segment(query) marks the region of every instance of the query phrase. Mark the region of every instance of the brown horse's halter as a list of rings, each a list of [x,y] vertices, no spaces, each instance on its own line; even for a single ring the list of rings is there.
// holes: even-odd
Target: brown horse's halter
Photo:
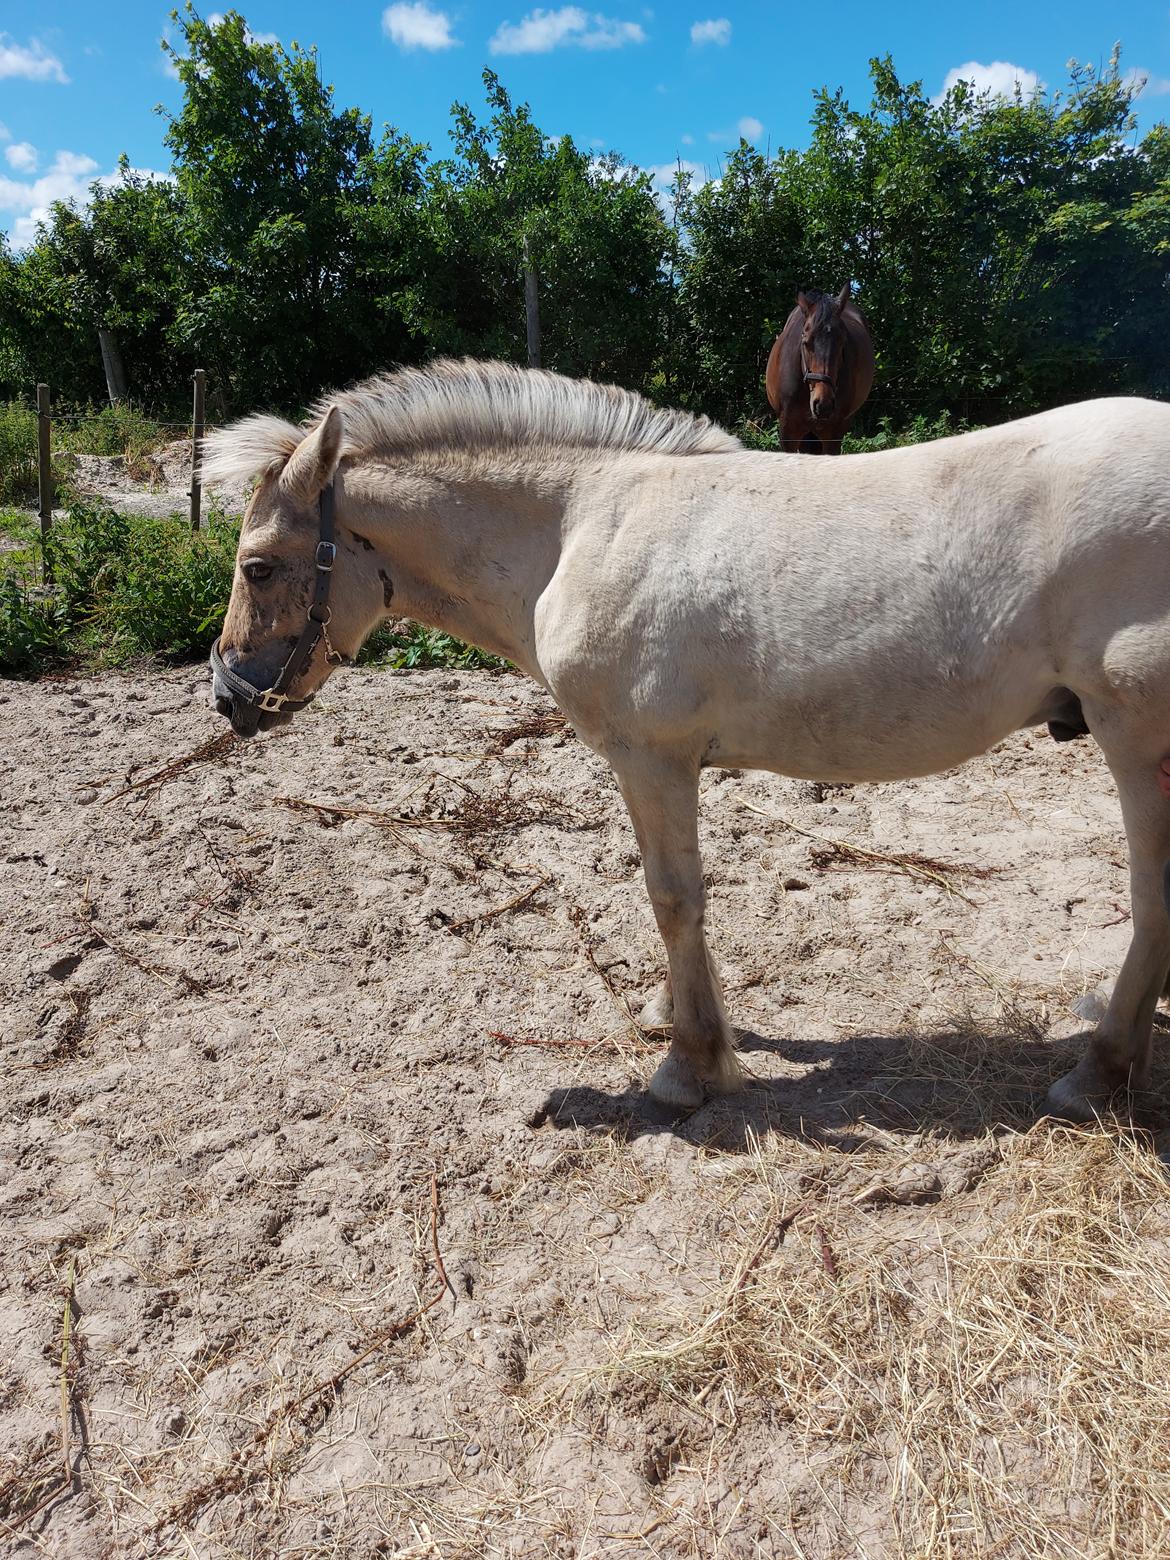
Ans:
[[[319,504],[319,534],[314,557],[316,574],[313,598],[307,610],[307,623],[273,684],[267,689],[260,690],[226,665],[219,651],[219,639],[213,644],[210,654],[211,667],[220,680],[238,698],[266,713],[301,710],[313,700],[314,692],[296,698],[285,692],[306,669],[319,642],[323,639],[326,647],[326,660],[331,665],[346,664],[350,658],[336,651],[330,643],[327,631],[332,615],[328,602],[336,554],[334,535],[334,490],[331,482],[321,493]]]
[[[802,340],[800,348],[803,376],[803,380],[806,384],[823,383],[828,385],[835,390],[835,381],[832,375],[810,372],[806,366],[806,345]]]

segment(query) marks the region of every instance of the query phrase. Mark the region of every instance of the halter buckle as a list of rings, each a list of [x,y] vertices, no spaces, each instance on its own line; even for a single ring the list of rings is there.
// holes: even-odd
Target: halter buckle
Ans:
[[[286,695],[275,692],[271,689],[261,691],[259,698],[254,701],[256,706],[261,712],[272,713],[279,713],[287,701]]]
[[[334,568],[336,556],[336,544],[326,541],[318,541],[315,554],[315,561],[317,569],[322,572],[331,572]]]

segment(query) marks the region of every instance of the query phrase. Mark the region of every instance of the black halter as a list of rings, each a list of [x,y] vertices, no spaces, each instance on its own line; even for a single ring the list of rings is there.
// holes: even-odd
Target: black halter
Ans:
[[[218,678],[243,703],[256,706],[261,712],[297,711],[307,706],[314,697],[314,693],[294,698],[285,692],[306,669],[320,640],[325,639],[327,660],[333,665],[345,663],[349,658],[335,651],[328,639],[327,628],[332,616],[328,601],[336,555],[334,536],[334,490],[331,482],[321,493],[319,504],[319,535],[315,552],[316,575],[313,598],[308,608],[306,625],[273,684],[268,689],[258,689],[226,665],[221,656],[218,638],[210,651],[211,668]]]

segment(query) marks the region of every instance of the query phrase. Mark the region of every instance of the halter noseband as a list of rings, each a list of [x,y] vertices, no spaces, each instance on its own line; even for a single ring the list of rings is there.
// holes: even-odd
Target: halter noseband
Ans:
[[[314,557],[316,572],[313,598],[307,610],[307,623],[273,684],[267,689],[260,690],[225,664],[220,653],[218,637],[211,649],[210,660],[213,671],[223,684],[241,701],[266,713],[301,710],[314,699],[314,692],[296,698],[285,692],[306,669],[320,640],[325,640],[327,662],[335,665],[345,663],[349,658],[335,651],[329,641],[327,630],[332,614],[328,603],[336,552],[334,537],[334,489],[331,483],[322,491],[319,502],[319,534]]]
[[[835,389],[835,381],[834,376],[809,371],[806,366],[806,345],[802,340],[800,348],[801,361],[803,373],[803,382],[807,384],[824,383]]]

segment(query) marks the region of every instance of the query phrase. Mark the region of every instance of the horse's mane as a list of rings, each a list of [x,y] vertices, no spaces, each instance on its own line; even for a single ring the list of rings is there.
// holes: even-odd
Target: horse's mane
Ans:
[[[201,479],[210,486],[279,471],[297,445],[334,405],[341,409],[344,428],[343,455],[407,455],[431,451],[447,455],[476,450],[530,451],[569,448],[684,455],[733,452],[742,448],[739,440],[705,417],[655,408],[639,394],[620,388],[501,363],[442,359],[423,368],[403,368],[318,400],[305,427],[257,414],[210,434],[203,444]]]

